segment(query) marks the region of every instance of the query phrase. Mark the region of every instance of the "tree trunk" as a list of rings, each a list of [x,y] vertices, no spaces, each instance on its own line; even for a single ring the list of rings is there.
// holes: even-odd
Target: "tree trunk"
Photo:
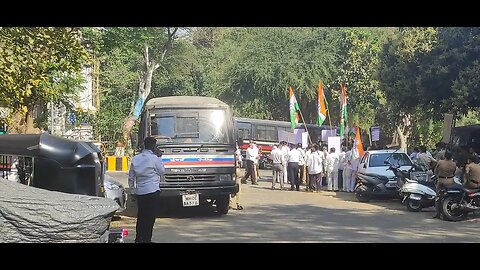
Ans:
[[[400,127],[401,126],[397,126],[397,133],[399,137],[400,141],[400,150],[406,152],[407,152],[407,146],[408,132],[404,132]]]
[[[144,104],[146,99],[150,93],[152,80],[154,71],[160,67],[160,63],[164,60],[167,52],[172,46],[176,32],[179,28],[174,28],[173,31],[169,28],[167,28],[168,38],[164,45],[159,58],[157,62],[153,57],[150,56],[150,51],[148,45],[145,45],[145,49],[143,54],[145,63],[145,72],[143,72],[139,79],[139,87],[137,93],[138,98],[135,102],[135,104],[131,109],[129,116],[125,119],[123,128],[123,132],[124,140],[127,141],[129,140],[131,131],[136,122],[139,118]]]

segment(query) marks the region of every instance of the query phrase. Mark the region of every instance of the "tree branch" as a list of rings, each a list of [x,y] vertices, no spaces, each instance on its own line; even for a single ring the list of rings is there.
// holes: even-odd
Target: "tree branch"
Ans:
[[[168,38],[162,49],[162,52],[160,60],[161,63],[164,59],[167,52],[171,47],[173,43],[175,35],[178,29],[178,27],[175,27],[172,33],[169,26],[167,29],[168,37]]]
[[[145,45],[144,58],[145,62],[147,66],[148,67],[150,63],[149,54],[149,50],[148,45]]]

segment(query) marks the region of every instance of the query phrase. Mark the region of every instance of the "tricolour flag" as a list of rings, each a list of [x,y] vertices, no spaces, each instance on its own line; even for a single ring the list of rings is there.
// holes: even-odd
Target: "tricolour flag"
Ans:
[[[361,141],[360,130],[358,126],[356,128],[356,136],[354,144],[354,146],[353,150],[356,151],[357,157],[362,157],[364,153],[362,139]]]
[[[323,89],[323,86],[321,81],[319,81],[318,90],[318,95],[317,102],[318,114],[317,123],[320,127],[322,125],[327,116],[327,112],[325,102],[325,97]]]
[[[346,90],[344,85],[340,84],[341,95],[340,100],[341,104],[340,115],[340,135],[343,136],[344,136],[346,130],[347,116],[347,95]]]
[[[289,106],[290,112],[291,128],[294,129],[298,126],[299,120],[300,119],[299,110],[300,110],[299,105],[294,95],[292,87],[290,87],[289,92],[289,98],[290,102]]]

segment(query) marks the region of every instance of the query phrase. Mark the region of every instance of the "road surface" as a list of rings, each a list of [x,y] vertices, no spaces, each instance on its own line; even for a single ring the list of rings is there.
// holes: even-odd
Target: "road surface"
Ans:
[[[245,210],[232,210],[225,216],[216,216],[211,209],[186,209],[178,214],[170,214],[157,218],[154,229],[152,241],[157,242],[330,242],[480,242],[480,233],[479,220],[475,219],[459,222],[449,222],[431,218],[434,214],[434,208],[428,208],[418,213],[408,212],[399,201],[389,200],[361,203],[356,200],[353,193],[323,191],[319,193],[312,193],[292,191],[271,190],[270,171],[260,171],[261,179],[258,186],[247,184],[242,185],[241,203]],[[125,242],[133,242],[135,235],[135,204],[130,204],[127,210],[111,225],[128,228],[130,233]],[[108,173],[127,186],[127,177],[125,173]]]

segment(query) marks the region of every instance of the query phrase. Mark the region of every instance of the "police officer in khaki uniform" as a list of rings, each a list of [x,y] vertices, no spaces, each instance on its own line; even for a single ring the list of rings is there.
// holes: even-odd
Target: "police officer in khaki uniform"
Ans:
[[[465,167],[465,173],[464,177],[465,183],[465,187],[469,189],[479,189],[480,187],[480,165],[474,162],[474,158],[470,157],[468,158],[467,159],[467,164]]]
[[[437,182],[436,186],[437,194],[440,189],[447,187],[454,184],[454,179],[456,168],[456,163],[452,159],[453,155],[451,151],[445,151],[445,159],[439,160],[434,170],[434,172],[437,177]],[[441,210],[441,200],[437,199],[435,207],[436,207],[436,215],[432,218],[440,218]]]

